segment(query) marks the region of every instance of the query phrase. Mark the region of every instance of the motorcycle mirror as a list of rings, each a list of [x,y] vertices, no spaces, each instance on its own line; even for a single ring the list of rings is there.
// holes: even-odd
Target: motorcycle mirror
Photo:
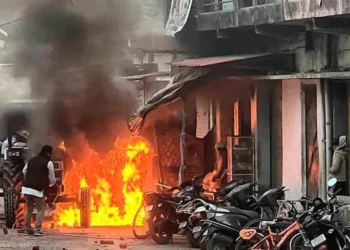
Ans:
[[[332,187],[335,186],[336,182],[337,184],[337,179],[335,178],[331,178],[328,182],[328,184],[327,182],[328,187]]]

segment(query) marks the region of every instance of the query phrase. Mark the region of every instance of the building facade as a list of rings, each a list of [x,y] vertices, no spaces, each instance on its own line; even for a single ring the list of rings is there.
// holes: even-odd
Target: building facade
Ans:
[[[180,27],[173,35],[179,39],[192,41],[191,36],[201,37],[196,50],[192,50],[191,60],[173,60],[173,72],[180,72],[189,68],[210,70],[212,79],[210,83],[212,93],[219,93],[226,88],[225,93],[217,94],[219,98],[208,97],[208,90],[203,90],[201,96],[206,96],[213,112],[213,127],[207,124],[208,117],[199,117],[198,113],[210,114],[209,110],[197,111],[196,123],[197,130],[203,131],[203,127],[197,128],[201,123],[208,130],[212,129],[215,133],[212,143],[232,137],[254,137],[254,178],[266,187],[283,185],[290,189],[286,198],[299,199],[302,195],[326,197],[328,170],[332,163],[333,149],[340,135],[349,134],[349,65],[350,34],[346,26],[349,20],[350,8],[348,1],[314,0],[307,1],[267,0],[250,0],[231,1],[209,0],[181,0],[172,2],[179,13],[189,12],[186,25]],[[196,81],[196,88],[201,89],[209,83],[204,79]],[[234,146],[228,150],[233,150],[230,160],[234,159],[235,151],[240,150]],[[245,97],[237,98],[237,93],[245,89]],[[198,101],[196,107],[203,107],[203,101]],[[231,146],[237,144],[237,140],[233,139]]]

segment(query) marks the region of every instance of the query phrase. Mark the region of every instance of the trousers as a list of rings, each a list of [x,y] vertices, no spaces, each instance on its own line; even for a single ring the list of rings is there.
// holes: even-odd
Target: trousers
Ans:
[[[42,223],[43,223],[46,205],[45,202],[45,197],[39,197],[31,195],[25,195],[26,207],[27,207],[26,211],[25,222],[25,229],[28,230],[32,230],[31,224],[31,220],[33,216],[33,213],[34,205],[37,210],[37,213],[35,225],[35,231],[40,231],[42,227]]]

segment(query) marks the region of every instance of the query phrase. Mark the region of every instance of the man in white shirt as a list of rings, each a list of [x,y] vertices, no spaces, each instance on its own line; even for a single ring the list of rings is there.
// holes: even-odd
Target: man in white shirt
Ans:
[[[24,178],[22,189],[22,192],[25,196],[27,210],[25,220],[25,232],[28,234],[34,234],[35,236],[39,236],[43,234],[41,230],[44,217],[45,209],[46,205],[45,204],[44,189],[54,186],[56,183],[53,161],[52,163],[51,158],[53,151],[53,146],[45,145],[42,149],[38,156],[32,157],[25,166],[23,170]],[[37,210],[36,222],[34,232],[31,226],[31,221],[33,213],[34,204]]]
[[[4,141],[1,148],[1,155],[3,155],[5,161],[6,159],[7,161],[6,149],[8,149],[9,145],[8,139],[4,140]],[[15,143],[15,139],[12,135],[12,143]]]

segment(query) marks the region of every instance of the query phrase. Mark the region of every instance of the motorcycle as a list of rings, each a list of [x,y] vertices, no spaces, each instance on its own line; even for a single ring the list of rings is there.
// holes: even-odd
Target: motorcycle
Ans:
[[[205,214],[203,211],[195,212],[198,207],[205,206],[210,206],[212,203],[214,206],[218,205],[220,206],[231,205],[235,202],[237,202],[232,200],[233,193],[232,195],[231,191],[235,188],[246,184],[250,181],[234,180],[229,183],[217,193],[213,194],[215,201],[209,201],[203,198],[201,199],[196,199],[182,206],[177,209],[177,213],[180,219],[182,214],[187,216],[182,216],[185,220],[178,219],[179,225],[178,234],[185,235],[188,243],[191,247],[198,248],[199,244],[198,240],[194,239],[193,231],[193,227],[198,225],[199,220],[205,219]],[[250,196],[247,202],[251,202],[251,198],[253,200]]]
[[[178,192],[174,194],[161,194],[153,192],[148,192],[144,194],[144,198],[146,205],[146,220],[148,224],[150,230],[150,234],[152,238],[156,243],[161,244],[167,244],[172,240],[173,234],[177,233],[178,227],[178,216],[176,213],[176,209],[194,199],[200,197],[200,193],[202,190],[202,185],[196,185],[195,182],[203,176],[195,176],[191,181],[184,184],[179,187],[174,187],[171,191],[178,190]]]
[[[245,210],[234,207],[216,209],[212,215],[213,216],[207,216],[207,219],[201,221],[202,230],[201,243],[207,244],[207,249],[232,249],[235,244],[235,239],[239,237],[240,229],[246,226],[253,227],[258,226],[264,217],[270,217],[275,215],[277,205],[277,200],[281,199],[284,195],[285,187],[270,189],[261,196],[256,203],[250,205],[250,210]]]
[[[234,210],[235,212],[240,211],[247,211],[248,214],[250,214],[247,219],[250,220],[254,218],[258,214],[255,212],[242,209],[247,207],[251,208],[257,201],[254,195],[255,191],[252,189],[258,184],[255,182],[253,183],[249,182],[248,183],[238,186],[230,191],[226,196],[226,200],[230,201],[228,205],[224,206],[221,204],[204,204],[204,206],[197,208],[190,220],[196,222],[193,228],[194,237],[199,243],[201,249],[207,249],[209,237],[217,231],[223,230],[222,229],[219,225],[222,219],[226,220],[227,219],[226,215]],[[197,214],[201,214],[203,218],[195,220],[192,217],[197,218]],[[234,207],[233,205],[238,206]],[[226,224],[223,225],[226,227]]]
[[[343,233],[332,220],[332,218],[336,212],[333,208],[335,207],[335,194],[329,194],[331,198],[328,202],[324,202],[319,198],[314,199],[311,203],[311,208],[300,215],[291,201],[292,211],[287,214],[294,216],[291,220],[289,215],[286,219],[286,217],[281,217],[280,214],[276,214],[276,217],[272,220],[266,220],[261,222],[258,228],[248,228],[246,227],[240,231],[240,236],[236,242],[235,250],[252,249],[261,249],[262,247],[265,249],[288,249],[292,250],[297,249],[320,250],[335,249],[347,249],[346,242],[346,238]],[[279,223],[286,223],[283,227],[279,227]],[[310,200],[306,198],[308,205],[310,205]]]
[[[342,190],[331,191],[337,182],[337,178],[333,178],[328,181],[328,186],[330,189],[328,192],[329,200],[325,202],[319,198],[314,199],[314,204],[311,210],[312,218],[306,227],[304,228],[310,239],[310,243],[311,249],[348,249],[350,245],[350,239],[347,235],[349,231],[347,227],[343,227],[343,224],[349,224],[349,215],[348,211],[349,206],[346,207],[347,204],[338,201],[337,194]],[[294,241],[300,241],[300,237]]]

